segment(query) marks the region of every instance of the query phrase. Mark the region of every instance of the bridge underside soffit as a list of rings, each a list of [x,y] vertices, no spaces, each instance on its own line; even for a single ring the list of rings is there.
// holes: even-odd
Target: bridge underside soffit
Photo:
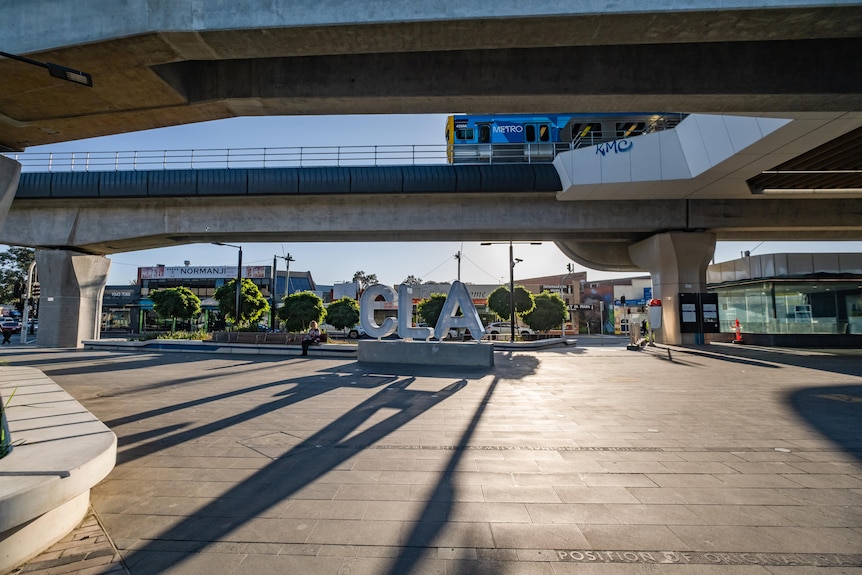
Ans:
[[[350,24],[214,30],[148,31],[53,49],[21,51],[32,59],[64,65],[93,74],[93,89],[50,78],[43,69],[0,58],[0,149],[19,150],[34,145],[246,115],[292,115],[309,114],[581,111],[604,112],[645,110],[716,113],[783,113],[862,110],[858,80],[862,75],[862,59],[835,56],[862,53],[862,9],[850,6],[574,15]],[[15,50],[14,38],[3,50]]]
[[[38,199],[13,201],[7,218],[0,230],[0,243],[71,250],[92,254],[105,254],[194,243],[224,242],[455,241],[556,241],[574,259],[590,263],[590,268],[627,270],[631,263],[627,256],[628,246],[655,234],[672,231],[709,232],[721,241],[758,239],[855,240],[862,238],[862,199],[665,200],[625,202],[588,201],[559,203],[553,193],[513,194],[404,194],[396,197],[386,194],[262,196],[214,196],[183,198]]]
[[[748,185],[753,194],[774,193],[829,193],[839,190],[854,190],[858,194],[862,194],[862,127],[849,132],[760,174],[748,180]]]

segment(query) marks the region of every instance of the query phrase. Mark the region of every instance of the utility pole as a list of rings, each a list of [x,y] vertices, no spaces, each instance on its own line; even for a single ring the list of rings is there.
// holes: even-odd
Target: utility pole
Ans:
[[[273,255],[273,263],[271,273],[270,294],[271,306],[269,327],[272,332],[275,328],[276,311],[276,290],[277,268],[277,256]]]
[[[274,262],[276,258],[280,258],[286,260],[286,280],[285,285],[284,298],[290,294],[289,284],[290,278],[289,274],[290,266],[290,262],[295,261],[295,260],[289,253],[285,256],[274,256]]]

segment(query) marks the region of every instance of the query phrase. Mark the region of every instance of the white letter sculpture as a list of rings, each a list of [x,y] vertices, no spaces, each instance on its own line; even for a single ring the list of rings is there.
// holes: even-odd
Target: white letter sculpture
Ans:
[[[479,316],[465,284],[456,280],[451,287],[435,328],[411,327],[412,307],[412,288],[405,284],[399,285],[398,302],[398,318],[386,317],[381,326],[374,321],[374,301],[381,295],[385,301],[392,302],[397,298],[394,290],[387,286],[380,284],[371,285],[362,295],[360,303],[360,325],[370,337],[379,339],[388,336],[397,330],[399,337],[426,340],[433,336],[442,341],[451,328],[469,329],[473,339],[480,341],[485,332]],[[460,307],[463,316],[455,315]]]
[[[458,280],[452,284],[435,328],[435,335],[438,340],[442,340],[451,328],[464,328],[469,329],[473,339],[480,340],[484,334],[484,329],[477,311],[468,292],[466,285]],[[459,307],[464,315],[455,316]]]
[[[382,326],[377,324],[374,319],[374,302],[378,296],[383,296],[385,301],[394,301],[396,297],[394,290],[387,286],[380,284],[375,284],[366,289],[362,295],[360,306],[360,324],[364,331],[371,337],[380,339],[389,335],[397,330],[396,318],[388,317],[385,319]]]

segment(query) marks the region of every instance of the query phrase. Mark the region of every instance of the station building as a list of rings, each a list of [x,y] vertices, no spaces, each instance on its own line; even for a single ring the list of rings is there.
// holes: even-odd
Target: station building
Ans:
[[[721,334],[733,334],[737,318],[746,341],[763,345],[862,347],[862,253],[783,253],[751,256],[709,266],[707,273],[708,290],[718,294]]]

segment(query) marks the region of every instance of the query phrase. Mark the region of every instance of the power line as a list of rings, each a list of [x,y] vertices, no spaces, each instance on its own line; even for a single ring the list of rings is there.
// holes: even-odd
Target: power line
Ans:
[[[491,274],[485,270],[474,261],[464,254],[462,252],[461,256],[469,261],[481,271],[487,275],[495,280],[495,282],[499,283],[500,278],[495,276]]]

